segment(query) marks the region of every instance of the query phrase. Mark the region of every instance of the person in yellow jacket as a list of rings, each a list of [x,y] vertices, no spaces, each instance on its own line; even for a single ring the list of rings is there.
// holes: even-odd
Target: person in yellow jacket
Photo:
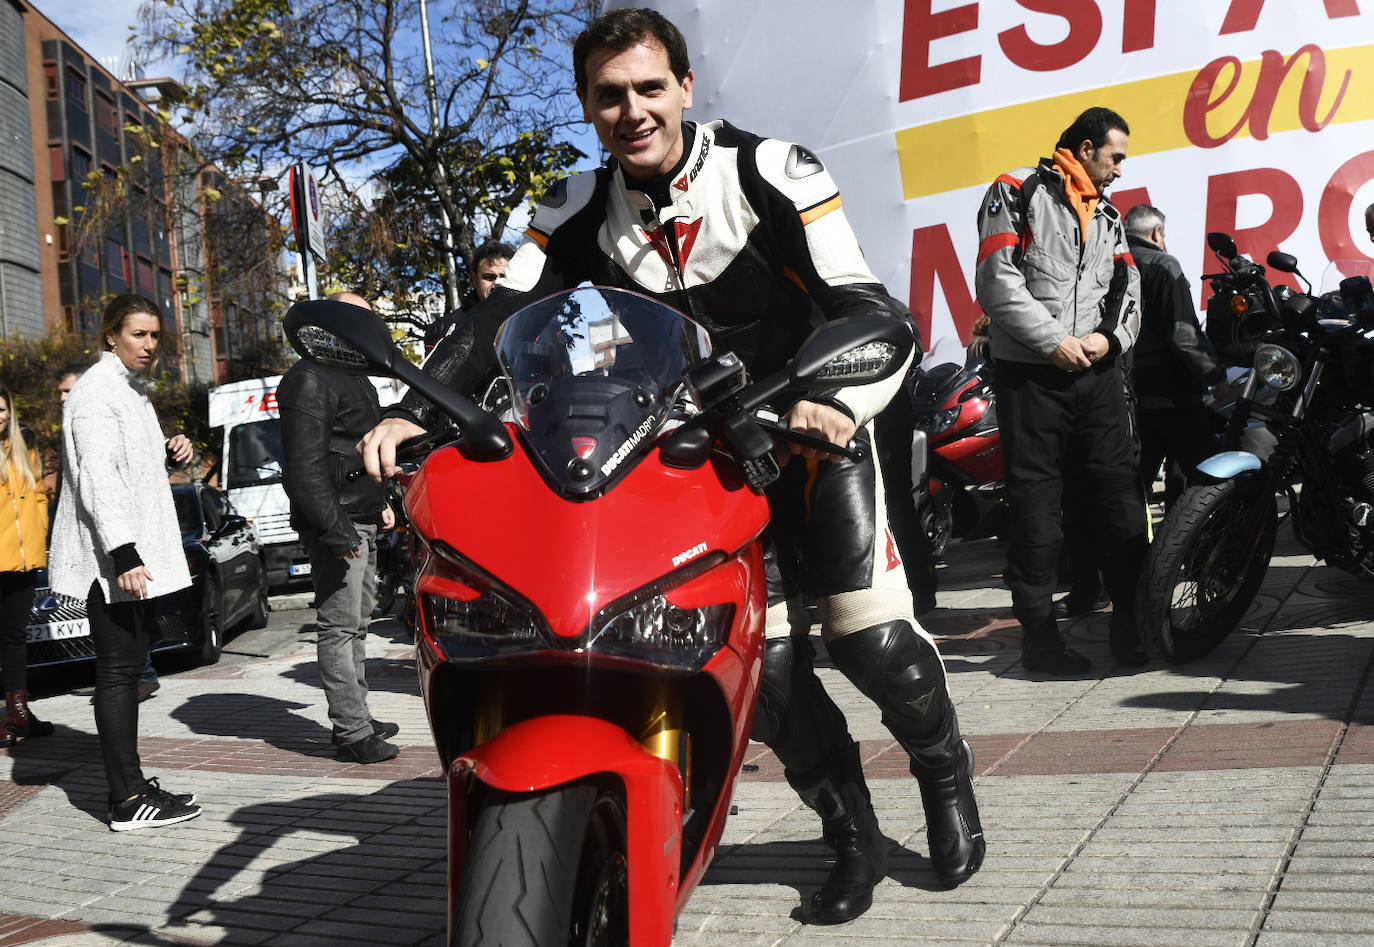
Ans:
[[[47,564],[48,499],[42,485],[42,467],[36,451],[20,426],[11,391],[0,384],[0,677],[5,693],[5,720],[0,735],[0,746],[11,746],[20,738],[46,736],[53,732],[52,724],[36,719],[28,705],[26,629],[35,592],[36,572]]]

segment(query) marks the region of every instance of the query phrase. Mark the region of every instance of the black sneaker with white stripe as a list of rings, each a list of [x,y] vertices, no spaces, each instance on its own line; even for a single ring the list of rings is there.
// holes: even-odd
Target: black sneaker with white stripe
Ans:
[[[195,804],[193,795],[177,795],[162,790],[155,779],[151,779],[143,793],[123,802],[112,802],[109,807],[109,824],[112,831],[124,831],[165,826],[193,819],[201,814],[201,808]]]

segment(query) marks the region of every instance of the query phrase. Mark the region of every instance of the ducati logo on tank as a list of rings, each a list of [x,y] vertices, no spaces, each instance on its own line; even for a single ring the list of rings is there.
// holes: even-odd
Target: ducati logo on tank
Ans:
[[[597,442],[596,438],[589,436],[577,436],[570,439],[577,456],[584,460],[594,452],[597,446]]]

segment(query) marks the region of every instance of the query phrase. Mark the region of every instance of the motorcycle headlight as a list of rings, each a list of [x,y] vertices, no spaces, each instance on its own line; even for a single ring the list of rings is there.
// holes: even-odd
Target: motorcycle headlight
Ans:
[[[957,406],[929,415],[917,418],[915,424],[927,432],[931,436],[940,434],[952,427],[958,418],[961,410],[961,406]]]
[[[1296,386],[1301,378],[1301,366],[1296,356],[1281,346],[1268,343],[1260,346],[1256,351],[1254,361],[1254,371],[1259,381],[1268,387],[1280,391],[1287,391]]]
[[[484,656],[506,651],[526,650],[541,643],[540,624],[524,608],[489,590],[474,600],[464,601],[442,595],[423,595],[422,601],[434,639],[449,658]]]
[[[655,595],[634,603],[602,624],[591,636],[587,646],[589,651],[646,661],[662,667],[693,671],[699,669],[721,646],[728,636],[734,612],[733,604],[718,604],[695,608],[681,608],[668,602],[663,595]]]
[[[432,547],[437,554],[431,558],[428,574],[420,576],[418,591],[427,626],[435,641],[449,659],[477,658],[505,652],[525,651],[542,647],[546,626],[532,607],[492,585],[446,544],[439,542]]]

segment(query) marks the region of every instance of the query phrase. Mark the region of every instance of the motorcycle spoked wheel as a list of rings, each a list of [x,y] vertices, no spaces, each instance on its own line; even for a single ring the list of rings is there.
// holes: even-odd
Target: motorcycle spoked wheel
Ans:
[[[466,861],[450,928],[449,945],[502,945],[506,947],[625,947],[628,943],[628,877],[626,855],[626,819],[624,803],[617,794],[591,783],[575,783],[536,793],[513,794],[489,789],[472,823]]]
[[[1273,553],[1277,523],[1277,503],[1265,477],[1255,474],[1212,484],[1196,485],[1185,490],[1158,529],[1147,556],[1146,573],[1138,606],[1141,639],[1153,656],[1170,664],[1181,664],[1209,653],[1236,627],[1255,598]]]

